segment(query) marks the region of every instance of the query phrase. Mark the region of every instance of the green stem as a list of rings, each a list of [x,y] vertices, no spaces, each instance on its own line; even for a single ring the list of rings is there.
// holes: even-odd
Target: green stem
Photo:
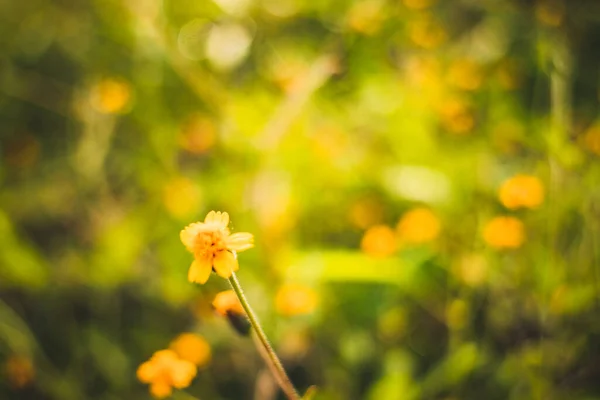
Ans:
[[[232,273],[232,275],[229,279],[230,284],[240,301],[254,330],[268,357],[266,359],[270,362],[270,366],[278,383],[285,394],[290,400],[300,400],[300,397],[286,373],[282,364],[271,345],[259,322],[243,292],[243,291],[235,273]]]

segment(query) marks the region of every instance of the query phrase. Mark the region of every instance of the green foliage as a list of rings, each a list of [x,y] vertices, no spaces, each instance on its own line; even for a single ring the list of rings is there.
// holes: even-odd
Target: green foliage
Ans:
[[[212,362],[200,368],[192,386],[173,395],[181,399],[277,399],[278,393],[250,339],[238,337],[210,305],[216,293],[228,288],[225,281],[215,276],[203,287],[187,282],[192,256],[181,243],[178,232],[213,209],[230,212],[233,231],[254,233],[256,248],[238,255],[241,282],[298,389],[306,400],[399,399],[600,399],[599,345],[600,232],[599,5],[596,0],[482,1],[401,0],[311,1],[289,0],[189,0],[0,1],[0,399],[146,399],[149,388],[136,379],[136,368],[184,331],[200,334],[211,344]],[[532,175],[544,189],[541,198],[520,186],[511,198],[534,203],[514,208],[498,195],[511,176]],[[286,284],[299,285],[317,305],[305,315],[295,315],[279,289]],[[503,230],[489,233],[490,220],[507,216],[518,222]],[[425,209],[433,217],[407,220],[412,211]]]

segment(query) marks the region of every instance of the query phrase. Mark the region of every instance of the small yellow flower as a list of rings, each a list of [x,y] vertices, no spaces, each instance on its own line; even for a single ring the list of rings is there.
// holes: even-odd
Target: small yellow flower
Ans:
[[[22,388],[28,385],[34,378],[35,374],[35,370],[31,360],[28,357],[20,355],[11,355],[6,361],[4,367],[7,379],[11,386],[15,388]]]
[[[543,202],[544,196],[544,189],[540,180],[536,176],[522,175],[515,175],[503,183],[499,191],[499,196],[500,200],[504,206],[510,209],[525,208],[536,208]]]
[[[157,398],[163,398],[171,395],[173,387],[180,389],[184,388],[190,385],[197,372],[196,367],[193,363],[180,359],[174,351],[170,350],[162,350],[154,353],[150,360],[140,365],[137,371],[137,377],[141,382],[150,384],[150,391],[153,396]]]
[[[275,301],[277,309],[280,314],[289,316],[307,314],[313,312],[317,305],[318,301],[317,293],[312,289],[303,285],[291,284],[286,284],[281,287],[277,293]]]
[[[226,279],[230,278],[233,272],[239,270],[236,253],[249,249],[253,247],[253,235],[246,232],[231,234],[228,228],[229,220],[229,213],[210,211],[204,221],[190,224],[180,234],[181,240],[187,249],[194,254],[194,260],[188,272],[188,281],[204,284],[208,279],[213,268],[216,273]]]
[[[408,26],[408,37],[417,45],[426,49],[432,49],[437,47],[443,43],[447,38],[447,34],[444,28],[431,14],[425,13],[411,20]]]
[[[233,290],[227,290],[218,293],[212,303],[217,313],[223,316],[226,316],[230,313],[241,315],[245,315],[245,312],[237,296]]]
[[[519,219],[512,217],[495,217],[485,225],[483,233],[483,237],[486,243],[492,247],[499,249],[519,248],[525,240],[525,230],[523,224]]]
[[[204,338],[198,335],[191,333],[182,333],[170,344],[169,348],[175,352],[181,359],[189,361],[198,366],[206,365],[210,361],[211,355],[211,348]]]
[[[404,243],[415,244],[420,244],[432,241],[438,236],[441,229],[441,225],[439,220],[435,214],[430,210],[423,207],[419,207],[406,212],[398,222],[397,229],[400,240]]]
[[[458,59],[452,63],[449,69],[447,78],[450,84],[460,89],[472,91],[477,89],[482,85],[483,77],[480,65],[469,59]]]
[[[132,96],[132,89],[130,84],[122,79],[114,78],[106,78],[97,83],[92,89],[91,96],[91,101],[94,108],[98,111],[105,114],[111,114],[120,113],[127,110]]]
[[[393,230],[389,227],[385,225],[377,225],[368,229],[365,233],[361,241],[361,249],[366,253],[374,257],[387,257],[393,254],[397,248],[396,238]]]
[[[464,135],[470,133],[475,125],[475,118],[471,104],[466,100],[459,98],[452,98],[442,102],[438,110],[442,126],[451,133],[458,135]]]

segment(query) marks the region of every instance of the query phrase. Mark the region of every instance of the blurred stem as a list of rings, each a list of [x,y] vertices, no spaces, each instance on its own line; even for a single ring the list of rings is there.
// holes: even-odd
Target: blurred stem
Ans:
[[[243,307],[263,349],[267,356],[265,359],[268,363],[270,368],[273,373],[276,380],[287,397],[292,400],[300,400],[300,397],[286,373],[282,364],[271,345],[248,301],[245,296],[235,273],[233,273],[229,280],[230,284],[238,297]]]

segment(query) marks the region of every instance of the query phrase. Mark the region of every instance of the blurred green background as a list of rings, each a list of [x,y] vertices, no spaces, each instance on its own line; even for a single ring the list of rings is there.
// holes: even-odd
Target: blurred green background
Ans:
[[[239,278],[298,389],[319,385],[318,400],[375,399],[600,399],[600,114],[600,3],[595,0],[403,0],[317,1],[287,0],[91,0],[0,0],[0,399],[147,399],[148,387],[135,378],[138,366],[184,331],[202,335],[213,353],[185,393],[200,399],[280,399],[250,339],[241,337],[210,308],[215,293],[227,289],[227,282],[214,275],[204,287],[186,282],[191,257],[179,240],[180,229],[214,209],[230,212],[233,230],[253,232],[257,246],[241,255]],[[519,207],[498,197],[508,178],[532,175],[534,183],[507,189]],[[299,285],[301,295],[278,290],[285,284]],[[491,227],[488,222],[502,215],[510,218]]]

